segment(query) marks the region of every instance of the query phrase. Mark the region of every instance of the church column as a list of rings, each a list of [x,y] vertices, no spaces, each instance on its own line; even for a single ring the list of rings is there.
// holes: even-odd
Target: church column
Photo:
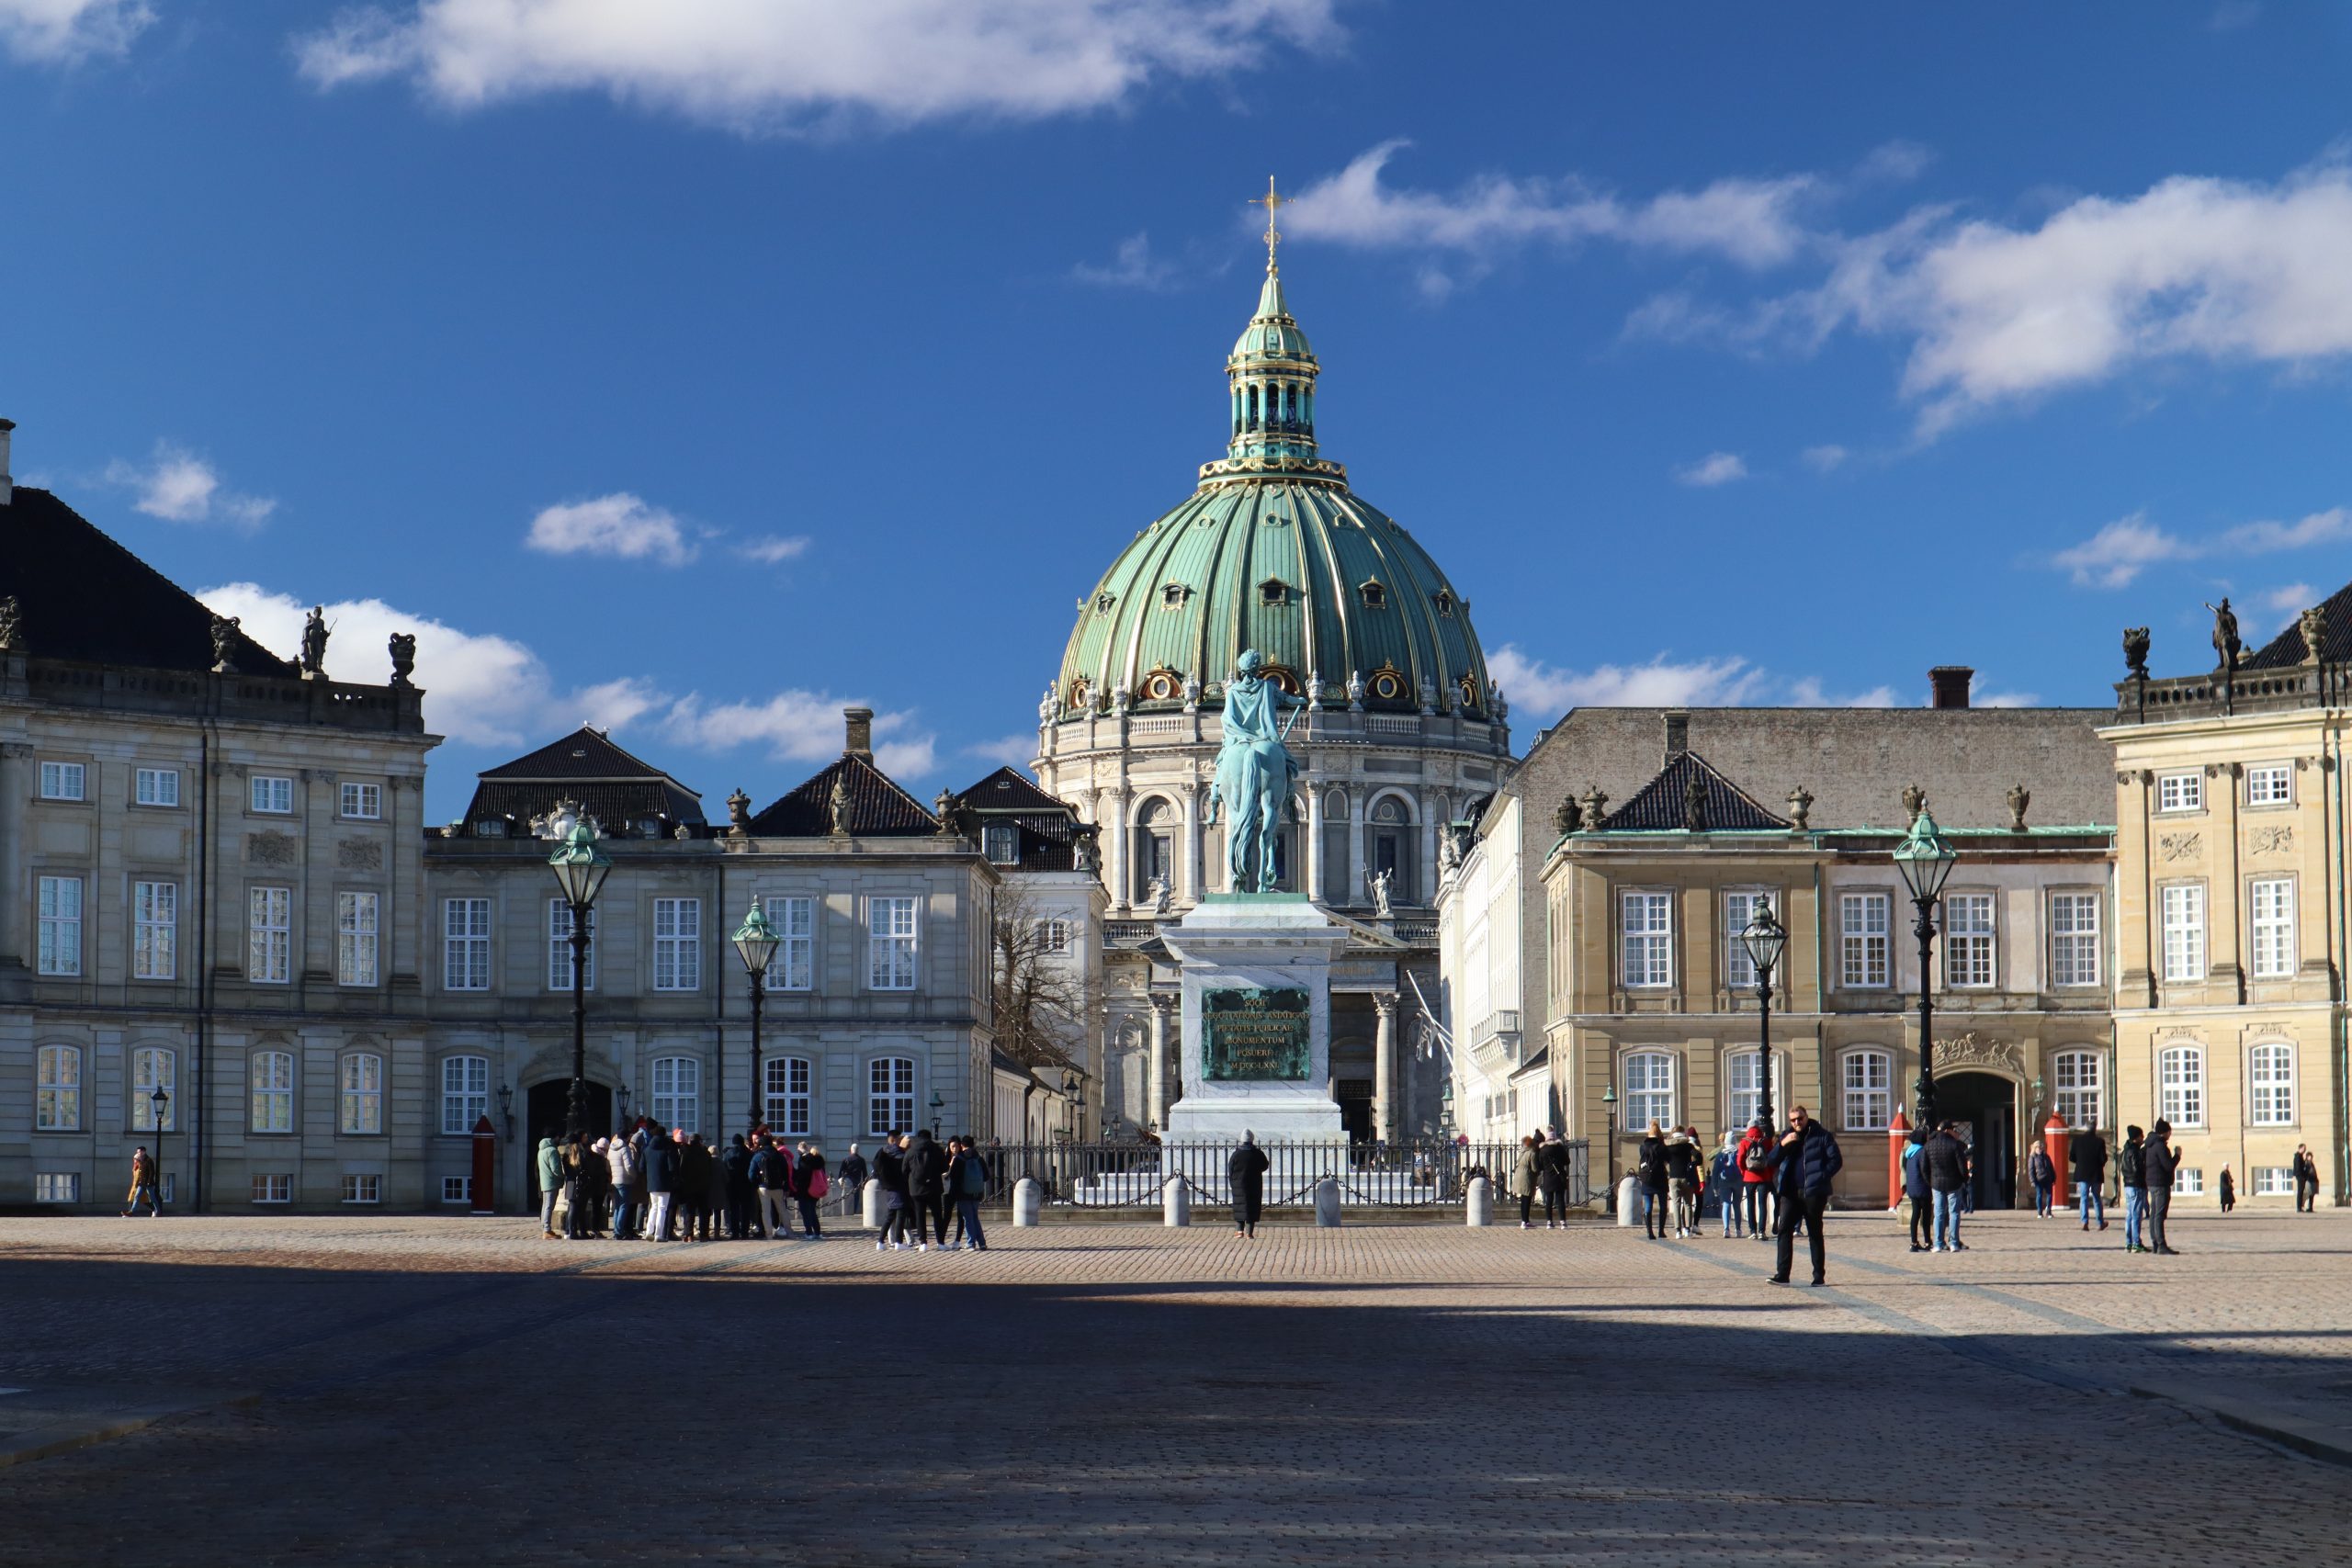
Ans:
[[[1321,787],[1310,778],[1306,786],[1307,810],[1303,830],[1306,838],[1302,861],[1306,878],[1303,888],[1312,899],[1322,901],[1327,898],[1323,850],[1323,793]]]
[[[1375,1079],[1373,1112],[1374,1139],[1394,1141],[1397,1116],[1396,1059],[1396,1020],[1399,999],[1396,991],[1373,992],[1377,1016],[1374,1049]]]
[[[1164,1134],[1166,1131],[1168,1105],[1168,1038],[1170,1015],[1179,998],[1165,993],[1152,993],[1149,998],[1152,1012],[1149,1029],[1149,1080],[1146,1106],[1147,1118],[1152,1128]]]
[[[1415,871],[1414,902],[1433,906],[1439,829],[1434,796],[1424,792],[1419,795],[1419,834],[1420,848]]]
[[[1186,782],[1179,791],[1182,817],[1182,848],[1176,873],[1182,879],[1178,896],[1181,901],[1197,904],[1202,897],[1202,853],[1201,797],[1197,781]]]
[[[1363,842],[1363,818],[1366,814],[1365,803],[1358,797],[1358,792],[1351,789],[1345,792],[1348,815],[1346,836],[1348,848],[1347,873],[1348,879],[1340,902],[1353,903],[1364,886]]]
[[[1125,784],[1104,791],[1101,798],[1109,820],[1102,824],[1104,834],[1109,840],[1106,860],[1112,907],[1124,909],[1131,903],[1131,892],[1128,885],[1130,851],[1129,810],[1130,792]]]

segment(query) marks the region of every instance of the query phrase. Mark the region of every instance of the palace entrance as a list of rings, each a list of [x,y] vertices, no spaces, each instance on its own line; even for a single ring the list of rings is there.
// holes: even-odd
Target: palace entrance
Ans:
[[[523,1178],[520,1188],[527,1199],[526,1213],[537,1213],[541,1196],[537,1182],[537,1152],[540,1139],[552,1136],[560,1142],[566,1131],[571,1080],[566,1077],[532,1086],[526,1090]],[[591,1080],[584,1083],[585,1127],[591,1141],[607,1134],[613,1127],[613,1091],[609,1087]]]
[[[1938,1115],[1959,1122],[1961,1136],[1972,1146],[1973,1201],[1977,1210],[2014,1208],[2017,1195],[2017,1086],[2007,1077],[1982,1072],[1939,1074],[1935,1081]]]

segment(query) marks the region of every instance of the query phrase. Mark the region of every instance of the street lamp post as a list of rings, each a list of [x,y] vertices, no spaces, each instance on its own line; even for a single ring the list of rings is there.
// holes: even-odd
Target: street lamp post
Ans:
[[[932,1115],[932,1131],[935,1141],[940,1135],[941,1113],[944,1107],[945,1102],[935,1088],[929,1100],[929,1106]]]
[[[612,859],[598,847],[599,829],[594,818],[583,815],[576,802],[563,802],[550,820],[550,835],[559,841],[548,861],[570,911],[574,1040],[567,1121],[567,1136],[578,1136],[585,1132],[585,968],[589,953],[594,904],[612,866]]]
[[[766,918],[760,899],[754,896],[743,922],[731,938],[749,976],[751,1005],[751,1098],[750,1126],[755,1131],[763,1122],[765,1100],[762,1063],[762,1027],[765,976],[780,943],[780,934]]]
[[[1747,925],[1739,935],[1754,971],[1759,1012],[1759,1090],[1758,1115],[1769,1134],[1778,1128],[1772,1096],[1772,1052],[1770,1031],[1772,978],[1785,946],[1786,935],[1769,901],[1759,899]]]
[[[1936,929],[1934,915],[1937,901],[1957,859],[1957,852],[1931,818],[1923,797],[1907,836],[1892,856],[1912,897],[1917,915],[1915,929],[1919,946],[1919,1031],[1920,1071],[1915,1086],[1915,1125],[1931,1130],[1937,1123],[1933,1068],[1931,946]]]
[[[1071,1142],[1077,1142],[1081,1130],[1080,1119],[1083,1077],[1080,1070],[1073,1066],[1066,1068],[1062,1092],[1068,1105],[1069,1135]]]
[[[149,1098],[153,1117],[155,1145],[154,1159],[155,1176],[155,1190],[153,1195],[155,1213],[159,1216],[163,1204],[164,1177],[163,1156],[164,1134],[171,1096],[157,1083]]]

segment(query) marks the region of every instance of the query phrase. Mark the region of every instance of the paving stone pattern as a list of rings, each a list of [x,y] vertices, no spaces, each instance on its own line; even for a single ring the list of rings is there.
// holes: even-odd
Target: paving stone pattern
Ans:
[[[0,1220],[0,1382],[44,1398],[160,1397],[177,1388],[254,1390],[257,1402],[172,1416],[100,1444],[0,1470],[0,1563],[2352,1563],[2343,1496],[2352,1472],[2232,1428],[2193,1402],[2133,1396],[2133,1386],[2189,1383],[2285,1401],[2352,1431],[2352,1214],[2177,1219],[2177,1259],[2125,1256],[2120,1224],[2103,1235],[2024,1215],[1979,1216],[1964,1255],[1913,1256],[1890,1219],[1834,1217],[1830,1289],[1767,1286],[1768,1248],[1738,1239],[1648,1243],[1637,1231],[1270,1226],[1251,1244],[1213,1225],[1001,1228],[988,1254],[877,1253],[867,1240],[655,1246],[546,1242],[519,1222],[439,1218]]]

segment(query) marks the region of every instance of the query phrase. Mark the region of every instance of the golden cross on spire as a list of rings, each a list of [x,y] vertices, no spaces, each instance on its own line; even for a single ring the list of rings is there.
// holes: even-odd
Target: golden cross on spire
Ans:
[[[1288,204],[1293,198],[1281,197],[1276,192],[1274,176],[1270,175],[1267,193],[1263,197],[1254,198],[1250,204],[1263,206],[1268,211],[1268,226],[1263,237],[1269,248],[1268,272],[1272,274],[1277,270],[1275,257],[1276,248],[1282,236],[1275,224],[1275,213],[1279,206]]]

